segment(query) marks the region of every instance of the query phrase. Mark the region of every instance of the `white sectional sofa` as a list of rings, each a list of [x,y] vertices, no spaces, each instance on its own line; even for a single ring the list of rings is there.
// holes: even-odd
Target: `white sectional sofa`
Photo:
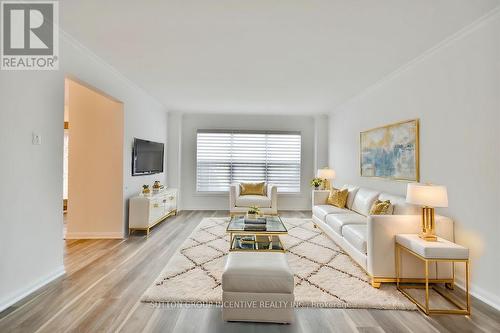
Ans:
[[[345,185],[349,192],[345,210],[326,203],[330,191],[324,190],[313,191],[313,202],[312,215],[313,222],[331,238],[356,262],[365,270],[370,277],[372,286],[378,288],[382,282],[395,282],[395,258],[394,254],[395,234],[421,233],[421,221],[420,208],[407,203],[404,197],[397,196],[351,185]],[[422,282],[424,274],[424,266],[417,258],[405,253],[402,259],[402,281],[409,282]],[[454,281],[454,276],[451,264],[447,263],[440,263],[432,266],[430,272],[433,282],[443,282],[452,288]],[[453,221],[446,217],[436,215],[436,234],[441,237],[450,241],[454,241]],[[385,200],[390,200],[393,207],[391,215],[369,215],[370,208],[376,199]]]

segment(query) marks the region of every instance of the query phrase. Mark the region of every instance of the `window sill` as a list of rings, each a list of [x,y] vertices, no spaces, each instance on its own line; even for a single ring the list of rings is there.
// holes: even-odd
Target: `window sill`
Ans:
[[[220,192],[202,192],[198,191],[196,192],[195,192],[194,196],[200,197],[207,196],[214,197],[218,196],[223,197],[227,197],[229,196],[229,192],[224,192],[226,191]],[[297,197],[302,196],[302,192],[281,192],[283,193],[277,192],[278,197]]]
[[[209,192],[201,191],[203,192],[198,191],[196,192],[195,192],[194,196],[202,197],[205,196],[214,196],[227,197],[229,196],[229,192]]]

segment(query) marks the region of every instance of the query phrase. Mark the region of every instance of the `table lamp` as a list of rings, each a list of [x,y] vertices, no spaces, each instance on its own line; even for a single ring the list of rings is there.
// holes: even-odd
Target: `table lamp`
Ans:
[[[434,207],[448,207],[448,203],[447,190],[445,186],[442,186],[430,184],[410,183],[407,187],[406,201],[409,203],[422,206],[422,231],[419,237],[427,241],[436,241],[437,239],[435,232],[435,222],[434,218],[435,216]]]
[[[331,184],[330,185],[330,180],[332,180],[335,178],[336,174],[334,170],[327,167],[320,169],[317,170],[317,177],[323,179],[323,188],[326,189],[330,190]]]

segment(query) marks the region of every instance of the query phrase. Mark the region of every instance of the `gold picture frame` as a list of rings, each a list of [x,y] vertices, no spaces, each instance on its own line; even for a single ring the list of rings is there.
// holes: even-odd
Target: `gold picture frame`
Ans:
[[[394,123],[387,125],[370,129],[360,133],[360,140],[359,144],[360,150],[359,154],[360,176],[367,177],[401,181],[418,182],[420,178],[419,162],[419,119],[412,119]]]

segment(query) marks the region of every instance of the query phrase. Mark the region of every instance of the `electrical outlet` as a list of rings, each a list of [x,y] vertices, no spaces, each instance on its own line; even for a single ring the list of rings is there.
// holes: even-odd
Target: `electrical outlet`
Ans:
[[[35,145],[41,145],[42,141],[41,135],[33,132],[32,135],[32,144]]]

